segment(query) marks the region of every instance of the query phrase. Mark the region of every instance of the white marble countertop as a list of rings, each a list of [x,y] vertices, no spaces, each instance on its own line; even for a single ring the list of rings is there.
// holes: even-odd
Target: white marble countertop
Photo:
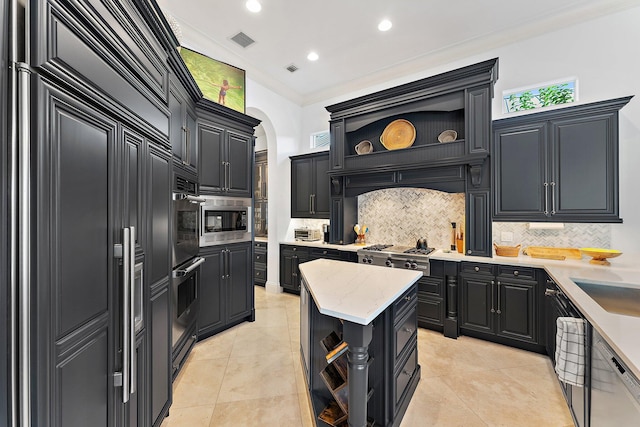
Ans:
[[[320,259],[304,263],[299,266],[304,280],[319,310],[323,314],[364,325],[369,324],[418,280],[422,276],[422,272],[409,270],[358,264],[349,262],[324,259]]]
[[[640,378],[640,318],[607,312],[575,283],[575,279],[614,285],[619,284],[634,285],[640,289],[640,255],[624,255],[610,260],[611,266],[602,266],[590,264],[588,256],[578,260],[569,259],[563,261],[532,258],[528,256],[509,257],[495,256],[491,258],[467,256],[456,253],[445,253],[439,250],[432,254],[429,258],[450,261],[464,261],[534,267],[545,269],[550,276],[559,286],[592,325],[611,346],[636,377]]]
[[[254,237],[254,241],[259,242],[268,242],[268,238],[266,237]]]
[[[321,240],[318,241],[301,241],[285,242],[281,242],[281,244],[291,245],[298,246],[303,246],[324,248],[337,249],[337,250],[355,252],[360,249],[366,247],[362,245],[350,244],[348,245],[330,244],[325,243]]]

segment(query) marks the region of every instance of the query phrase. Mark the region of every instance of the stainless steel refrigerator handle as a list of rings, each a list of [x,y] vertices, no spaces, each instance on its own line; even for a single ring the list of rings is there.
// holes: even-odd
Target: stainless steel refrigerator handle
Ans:
[[[544,182],[545,200],[544,216],[548,216],[549,213],[548,208],[548,183]]]
[[[556,205],[555,201],[556,199],[555,195],[556,191],[555,188],[556,184],[555,182],[551,182],[552,190],[551,192],[552,196],[552,206],[551,215],[555,215],[556,214],[556,210],[555,209]]]
[[[497,314],[501,314],[501,308],[500,310],[501,302],[500,291],[501,283],[499,280],[497,283],[497,296],[498,294],[497,303],[497,308],[496,312]]]
[[[31,206],[30,199],[32,195],[31,186],[30,117],[30,77],[31,71],[27,64],[13,62],[17,79],[17,113],[15,123],[17,127],[16,142],[17,168],[15,172],[17,180],[17,213],[16,221],[18,221],[16,246],[17,250],[17,268],[16,272],[17,298],[18,329],[11,332],[17,334],[16,343],[18,347],[18,352],[14,353],[18,359],[15,363],[17,371],[14,375],[15,385],[19,391],[15,403],[18,408],[18,420],[14,415],[13,420],[20,425],[31,426],[31,401],[32,395],[31,381],[31,276]]]
[[[135,308],[136,282],[135,278],[136,274],[135,263],[135,249],[136,235],[135,226],[130,226],[130,256],[129,271],[130,275],[129,284],[130,282],[129,303],[129,328],[130,340],[129,355],[130,373],[130,388],[129,393],[132,394],[136,391],[136,353],[135,312]]]
[[[131,278],[131,240],[131,230],[128,228],[123,228],[123,265],[122,318],[122,335],[123,341],[122,364],[122,402],[126,404],[129,400],[130,390],[130,347],[131,343],[130,332],[130,304],[131,286],[130,282]]]

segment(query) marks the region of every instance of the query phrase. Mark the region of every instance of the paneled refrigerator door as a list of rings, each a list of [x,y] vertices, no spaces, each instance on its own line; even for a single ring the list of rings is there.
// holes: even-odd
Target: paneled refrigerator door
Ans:
[[[117,124],[84,101],[38,76],[34,76],[36,134],[31,169],[35,171],[34,188],[39,189],[31,193],[35,220],[32,227],[35,252],[33,314],[35,336],[30,354],[36,369],[32,384],[33,425],[44,426],[84,427],[88,425],[109,427],[119,425],[122,414],[122,402],[126,401],[133,385],[131,378],[132,352],[136,346],[132,335],[131,286],[134,267],[135,233],[122,231],[117,199],[118,173],[115,160],[122,147]]]

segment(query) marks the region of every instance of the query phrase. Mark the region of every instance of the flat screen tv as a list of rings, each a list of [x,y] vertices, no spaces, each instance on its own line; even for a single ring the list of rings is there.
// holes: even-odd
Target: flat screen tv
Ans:
[[[214,59],[185,47],[181,47],[180,53],[187,67],[194,78],[205,98],[240,112],[245,113],[245,71],[241,69]]]

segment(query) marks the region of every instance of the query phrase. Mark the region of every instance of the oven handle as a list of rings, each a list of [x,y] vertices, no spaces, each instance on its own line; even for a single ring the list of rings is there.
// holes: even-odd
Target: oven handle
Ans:
[[[177,278],[186,276],[206,261],[206,259],[202,257],[200,257],[195,259],[193,263],[188,267],[185,269],[177,269],[173,271],[173,278]]]
[[[184,193],[174,193],[173,196],[173,200],[186,200],[195,203],[202,203],[206,202],[206,198],[199,197]]]

